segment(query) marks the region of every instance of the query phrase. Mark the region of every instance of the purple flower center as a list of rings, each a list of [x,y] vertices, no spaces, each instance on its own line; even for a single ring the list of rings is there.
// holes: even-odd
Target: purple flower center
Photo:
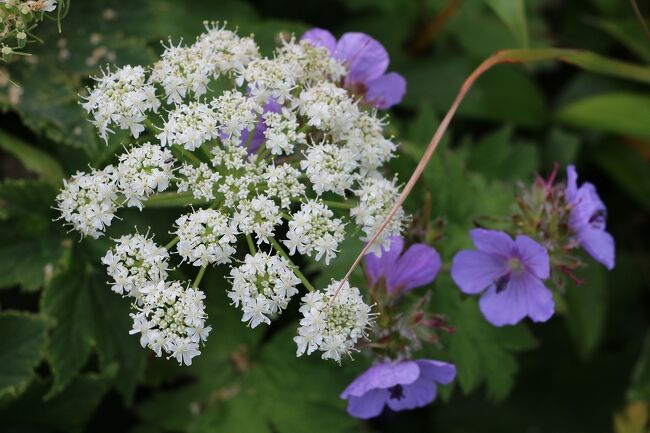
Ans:
[[[404,398],[403,387],[399,384],[387,389],[390,393],[390,397],[388,398],[395,400],[400,400]]]
[[[520,259],[516,257],[512,257],[514,258],[509,259],[507,264],[509,269],[511,273],[514,272],[518,272],[522,271],[524,267]]]

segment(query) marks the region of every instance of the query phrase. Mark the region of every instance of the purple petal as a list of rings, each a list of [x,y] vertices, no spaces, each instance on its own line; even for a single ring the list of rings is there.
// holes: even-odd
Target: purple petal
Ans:
[[[347,411],[352,416],[361,419],[368,419],[378,416],[382,411],[389,396],[389,392],[384,389],[375,389],[359,397],[352,396],[348,401]]]
[[[578,176],[574,165],[568,165],[567,168],[567,181],[565,193],[566,199],[568,203],[572,203],[575,200],[577,192],[577,180]]]
[[[547,250],[528,236],[522,235],[518,235],[515,242],[518,248],[519,257],[526,268],[536,276],[542,279],[548,278],[550,274],[550,262]]]
[[[486,319],[495,326],[514,325],[527,316],[536,322],[542,322],[547,320],[554,314],[554,304],[552,293],[544,285],[541,280],[532,274],[524,271],[512,277],[504,289],[497,293],[495,285],[491,287],[481,298],[479,304],[481,311]]]
[[[439,255],[435,249],[424,244],[414,244],[398,259],[394,266],[387,273],[387,286],[389,293],[395,293],[401,291],[405,292],[415,288],[424,286],[432,282],[435,278],[441,267],[441,260]]]
[[[452,263],[451,274],[454,281],[465,294],[476,294],[481,292],[491,285],[508,271],[507,266],[506,259],[483,252],[470,250],[466,250],[458,253],[454,258]]]
[[[336,47],[336,39],[329,31],[319,28],[314,28],[309,30],[302,35],[301,40],[305,40],[309,41],[312,45],[325,47],[332,55]]]
[[[420,370],[420,378],[425,378],[444,385],[448,384],[453,381],[456,375],[456,367],[452,364],[435,360],[422,359],[414,361],[418,364]]]
[[[267,127],[263,119],[261,117],[253,131],[253,135],[248,146],[248,153],[251,154],[256,152],[265,140],[265,132]],[[282,107],[273,99],[269,99],[263,109],[263,113],[270,112],[280,113]],[[241,134],[241,145],[245,146],[248,142],[250,132],[244,129]]]
[[[382,247],[382,253],[380,258],[375,253],[370,253],[365,256],[366,270],[370,278],[370,283],[373,287],[382,276],[386,278],[393,267],[404,247],[404,241],[400,236],[395,236],[390,238],[390,248],[387,250]]]
[[[400,384],[408,384],[414,382],[419,377],[420,373],[419,367],[415,362],[409,361],[395,363],[389,362],[374,365],[359,376],[345,389],[341,395],[342,400],[352,396],[359,397],[375,389],[385,389]]]
[[[613,237],[606,231],[598,229],[587,228],[582,230],[578,234],[578,239],[582,247],[596,260],[605,266],[608,270],[612,270],[615,265],[615,243]]]
[[[397,411],[412,409],[425,406],[432,402],[436,398],[437,388],[435,382],[422,378],[411,384],[403,386],[401,392],[400,398],[394,398],[388,389],[389,397],[387,400],[387,404],[392,410]]]
[[[515,249],[515,243],[510,237],[510,236],[503,232],[483,229],[472,229],[470,232],[470,236],[474,244],[478,250],[486,253],[500,255],[498,256],[507,257],[512,256],[513,252]]]
[[[399,74],[395,72],[390,72],[366,83],[365,102],[369,103],[380,109],[388,109],[393,106],[400,103],[406,92],[406,80]]]
[[[381,43],[364,33],[353,32],[351,33],[345,33],[339,40],[336,46],[334,57],[347,63],[349,73],[347,74],[346,81],[354,83],[366,83],[383,75],[387,68],[389,63],[389,57],[387,52]]]

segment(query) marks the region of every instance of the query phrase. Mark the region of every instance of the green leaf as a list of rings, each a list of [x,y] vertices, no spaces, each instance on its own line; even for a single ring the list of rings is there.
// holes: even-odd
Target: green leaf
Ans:
[[[526,16],[524,0],[485,0],[486,2],[502,20],[511,31],[522,48],[527,48],[529,43],[528,26]]]
[[[489,178],[507,181],[527,180],[533,176],[538,167],[539,157],[537,148],[533,145],[522,143],[512,144],[512,128],[507,126],[488,134],[471,148],[467,162],[468,168]]]
[[[436,312],[445,314],[451,318],[455,331],[452,335],[444,337],[444,343],[448,349],[451,360],[456,366],[458,371],[457,379],[463,392],[467,394],[475,390],[482,384],[486,385],[488,397],[498,401],[507,396],[513,386],[518,367],[514,353],[533,348],[536,344],[530,332],[522,325],[499,328],[493,326],[485,320],[479,310],[476,297],[461,299],[460,293],[447,276],[442,276],[437,283],[432,302]]]
[[[567,324],[581,355],[585,358],[589,357],[593,352],[601,338],[604,328],[607,303],[607,287],[605,270],[598,265],[592,263],[587,271],[579,274],[586,282],[582,285],[575,285],[568,288],[565,297],[567,309]]]
[[[644,31],[638,20],[633,18],[625,20],[603,19],[593,20],[592,24],[605,32],[639,56],[639,58],[650,63],[650,45],[648,42],[647,36]]]
[[[137,339],[127,334],[132,325],[129,316],[129,301],[112,292],[105,282],[106,276],[90,264],[82,261],[81,256],[74,256],[71,268],[57,276],[46,288],[41,299],[41,311],[56,320],[57,324],[52,333],[48,359],[52,367],[54,378],[50,396],[60,393],[79,372],[86,362],[91,350],[95,345],[102,365],[117,364],[116,387],[129,402],[144,368],[145,351],[139,346]]]
[[[52,382],[40,379],[34,380],[25,392],[17,399],[8,399],[0,400],[0,431],[45,431],[74,432],[81,431],[84,426],[98,405],[116,371],[115,365],[108,367],[102,374],[89,374],[79,377],[73,381],[64,392],[51,398],[44,398]]]
[[[6,181],[0,184],[0,212],[4,220],[0,228],[0,235],[4,241],[0,245],[0,289],[18,285],[29,292],[42,287],[46,279],[52,276],[71,245],[64,239],[58,224],[51,221],[56,217],[51,208],[53,203],[54,191],[50,185],[42,182]]]
[[[34,375],[34,368],[43,357],[47,341],[47,330],[49,323],[44,317],[23,313],[7,311],[0,313],[0,344],[2,348],[0,352],[0,398],[8,394],[16,396],[22,392]]]
[[[59,186],[64,175],[63,170],[57,161],[52,157],[46,153],[26,143],[22,140],[5,132],[0,131],[0,148],[13,155],[22,162],[26,169],[39,175],[45,181],[54,186]]]
[[[648,332],[639,357],[634,368],[631,385],[627,393],[627,399],[632,402],[637,401],[650,401],[650,332]]]
[[[590,148],[589,156],[594,159],[599,166],[606,171],[609,176],[631,197],[647,209],[650,209],[650,172],[644,159],[639,156],[639,153],[629,148],[625,145],[621,143],[614,143],[604,142]]]
[[[650,139],[650,95],[626,93],[610,93],[588,97],[572,103],[560,109],[556,116],[560,121],[570,125],[591,130],[618,134],[626,136],[635,136],[641,138]]]

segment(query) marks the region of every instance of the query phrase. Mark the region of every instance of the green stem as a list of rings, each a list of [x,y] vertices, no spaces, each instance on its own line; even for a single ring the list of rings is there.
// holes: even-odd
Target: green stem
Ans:
[[[176,144],[172,146],[172,151],[176,156],[178,158],[187,162],[191,162],[196,166],[200,165],[202,161],[195,155],[191,152],[186,150],[181,146]]]
[[[205,273],[207,266],[208,265],[203,265],[200,269],[192,285],[192,288],[196,289],[199,285]]]
[[[251,254],[254,255],[257,253],[256,248],[254,244],[253,240],[250,234],[246,234],[246,240]]]
[[[346,209],[350,209],[354,208],[357,204],[355,203],[341,202],[326,200],[321,200],[323,203],[329,207],[333,208]]]
[[[305,288],[311,292],[316,290],[315,288],[309,281],[300,271],[298,267],[293,262],[289,256],[277,241],[277,240],[272,237],[269,237],[271,243],[274,249],[284,258],[288,261],[294,273],[301,281]]]
[[[177,236],[173,239],[167,244],[165,246],[166,249],[169,250],[176,245],[179,241],[179,237]]]
[[[159,193],[148,198],[145,204],[149,207],[173,207],[178,206],[180,207],[188,205],[201,205],[206,204],[205,200],[198,200],[194,198],[191,192],[175,193],[177,192],[165,192],[163,193]]]

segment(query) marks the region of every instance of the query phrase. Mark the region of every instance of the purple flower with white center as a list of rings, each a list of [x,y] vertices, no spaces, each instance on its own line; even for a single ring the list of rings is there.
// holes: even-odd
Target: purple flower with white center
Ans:
[[[577,173],[574,166],[567,166],[567,184],[565,192],[566,201],[571,207],[569,225],[579,243],[592,257],[610,270],[615,266],[615,243],[613,237],[605,230],[606,226],[607,212],[604,204],[597,193],[595,186],[589,182],[583,183],[578,189],[577,182]]]
[[[266,138],[265,133],[267,126],[263,118],[260,118],[254,130],[251,132],[246,129],[242,130],[241,135],[241,146],[249,145],[247,150],[249,154],[255,153],[264,142]],[[263,108],[262,116],[268,112],[273,112],[277,113],[281,112],[282,107],[274,99],[270,99]],[[251,139],[249,144],[248,142],[249,136],[252,132],[253,135]]]
[[[542,282],[550,276],[550,261],[546,249],[527,236],[520,235],[514,240],[504,232],[481,229],[472,229],[470,235],[477,250],[463,250],[454,257],[451,270],[452,277],[463,293],[470,294],[483,293],[479,303],[481,311],[486,319],[495,326],[514,325],[527,316],[536,322],[544,322],[554,314],[554,303],[551,291]]]
[[[406,81],[401,75],[395,72],[385,73],[389,63],[389,55],[381,43],[366,34],[357,32],[344,33],[337,43],[335,37],[328,31],[317,27],[306,32],[301,39],[306,40],[314,45],[325,47],[333,57],[345,63],[348,69],[348,73],[343,81],[344,86],[354,92],[363,96],[365,102],[381,109],[387,109],[401,102],[406,90]]]
[[[425,244],[414,244],[404,251],[404,241],[401,237],[395,236],[390,239],[390,248],[387,250],[383,248],[381,258],[371,252],[365,256],[366,269],[369,277],[371,287],[377,285],[382,279],[389,294],[393,295],[405,292],[427,285],[434,280],[441,267],[441,258],[435,249]]]
[[[422,407],[430,403],[435,399],[437,392],[437,384],[447,385],[455,378],[456,370],[455,365],[435,360],[421,359],[416,361],[409,360],[397,362],[385,362],[373,366],[355,379],[341,394],[341,398],[348,400],[347,410],[350,415],[362,419],[368,419],[380,415],[386,405],[394,411],[408,410]]]

